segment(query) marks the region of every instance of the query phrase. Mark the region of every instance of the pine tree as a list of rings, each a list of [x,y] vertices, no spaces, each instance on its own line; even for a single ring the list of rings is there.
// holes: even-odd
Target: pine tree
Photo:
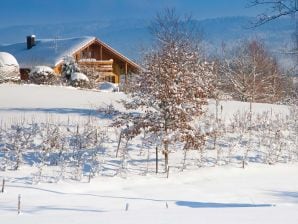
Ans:
[[[61,70],[62,77],[66,77],[64,78],[69,79],[71,78],[71,74],[76,72],[80,72],[80,69],[74,58],[71,56],[65,56],[63,60],[62,68],[62,72]]]

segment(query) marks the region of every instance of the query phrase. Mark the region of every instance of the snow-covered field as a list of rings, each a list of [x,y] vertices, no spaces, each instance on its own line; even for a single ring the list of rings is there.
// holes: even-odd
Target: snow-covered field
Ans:
[[[72,87],[45,86],[29,85],[19,85],[21,86],[4,84],[0,86],[0,120],[4,122],[10,122],[17,121],[26,117],[26,119],[36,119],[43,121],[50,117],[54,120],[64,119],[70,117],[76,120],[84,119],[89,116],[95,114],[97,107],[106,107],[112,103],[119,109],[122,109],[121,105],[116,102],[125,97],[123,93],[101,92],[86,91],[78,90]]]
[[[222,223],[245,223],[296,224],[298,220],[298,195],[297,164],[284,165],[251,167],[243,170],[234,168],[205,168],[190,172],[176,173],[168,179],[154,176],[131,176],[125,179],[118,177],[109,178],[105,177],[100,177],[90,183],[64,182],[56,184],[41,184],[35,185],[25,184],[26,180],[22,179],[22,172],[31,172],[23,168],[20,172],[4,174],[11,177],[8,181],[5,193],[0,195],[0,217],[1,223],[126,223]],[[22,214],[18,216],[16,210],[18,193],[22,195]],[[128,203],[128,211],[125,210]]]
[[[126,98],[125,94],[118,92],[111,92],[103,91],[99,92],[78,90],[72,87],[47,86],[27,85],[20,85],[2,84],[0,90],[0,114],[1,120],[6,122],[25,118],[30,119],[33,117],[36,119],[46,119],[50,116],[58,119],[62,116],[64,118],[70,116],[78,119],[93,115],[99,107],[106,107],[112,104],[117,110],[125,110],[119,101]],[[245,111],[249,110],[249,104],[233,101],[225,101],[220,104],[223,105],[223,119],[228,120],[232,118],[232,115],[238,111]],[[254,112],[260,113],[264,111],[270,111],[272,110],[277,113],[288,114],[288,108],[282,105],[262,104],[254,104]],[[211,101],[209,107],[211,111],[215,111],[215,102]]]
[[[5,192],[0,194],[0,223],[139,223],[212,223],[243,223],[298,224],[298,180],[297,176],[298,164],[294,162],[283,162],[271,165],[251,161],[243,170],[237,162],[221,166],[207,166],[199,168],[193,166],[194,160],[189,159],[187,168],[182,172],[179,165],[183,159],[183,155],[178,153],[170,157],[171,172],[168,179],[162,171],[158,175],[154,173],[154,154],[148,154],[148,160],[153,163],[146,163],[146,149],[139,155],[138,143],[133,149],[138,150],[134,155],[132,150],[130,167],[125,174],[113,175],[98,175],[88,183],[88,176],[83,176],[79,182],[70,178],[66,178],[55,183],[48,183],[41,181],[37,184],[32,180],[38,168],[23,164],[18,171],[7,170],[0,172],[0,191],[2,178],[6,180]],[[116,109],[125,110],[118,101],[126,97],[123,93],[101,92],[77,90],[72,88],[6,84],[0,86],[0,122],[2,127],[25,120],[42,122],[50,120],[55,123],[64,122],[84,122],[92,117],[93,121],[103,127],[110,122],[110,117],[96,112],[99,107],[107,107],[112,104]],[[248,110],[249,104],[230,101],[222,102],[222,111],[220,116],[227,122],[231,120],[236,112]],[[288,107],[268,104],[253,104],[254,113],[261,113],[265,111],[280,113],[285,116],[289,114]],[[104,158],[109,164],[111,170],[117,170],[121,161],[113,157],[116,150],[117,138],[106,145],[108,154]],[[21,197],[21,214],[17,215],[17,201],[19,193]],[[214,103],[210,102],[209,111],[215,111]],[[134,172],[138,166],[140,172]],[[43,175],[54,173],[49,171]]]

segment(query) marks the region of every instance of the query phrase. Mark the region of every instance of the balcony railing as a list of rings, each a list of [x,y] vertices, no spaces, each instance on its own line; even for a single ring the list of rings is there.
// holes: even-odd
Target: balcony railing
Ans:
[[[93,68],[100,72],[113,72],[113,59],[107,60],[98,60],[91,58],[87,58],[89,59],[80,59],[78,62],[79,65],[82,66],[89,66],[87,67]]]

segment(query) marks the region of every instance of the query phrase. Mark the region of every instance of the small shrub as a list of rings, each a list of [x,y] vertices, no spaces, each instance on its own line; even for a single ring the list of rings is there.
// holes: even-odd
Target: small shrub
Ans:
[[[54,70],[49,67],[45,66],[35,66],[29,74],[29,81],[35,84],[55,84],[58,80],[57,76],[54,71]]]
[[[75,72],[71,74],[71,79],[70,84],[75,87],[88,88],[90,87],[90,82],[88,78],[85,74],[77,72]]]

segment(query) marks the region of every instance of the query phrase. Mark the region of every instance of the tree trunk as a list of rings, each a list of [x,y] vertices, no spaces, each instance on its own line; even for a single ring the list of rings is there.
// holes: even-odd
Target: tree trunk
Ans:
[[[156,145],[156,175],[158,172],[158,148]]]
[[[2,188],[1,192],[4,193],[5,183],[5,179],[3,179],[2,184]]]
[[[116,154],[116,159],[118,156],[118,154],[121,142],[122,136],[122,131],[119,136],[118,144]]]
[[[168,159],[169,156],[168,145],[167,141],[164,145],[164,150],[165,164],[165,172],[167,172],[168,167],[168,163],[169,157]]]

